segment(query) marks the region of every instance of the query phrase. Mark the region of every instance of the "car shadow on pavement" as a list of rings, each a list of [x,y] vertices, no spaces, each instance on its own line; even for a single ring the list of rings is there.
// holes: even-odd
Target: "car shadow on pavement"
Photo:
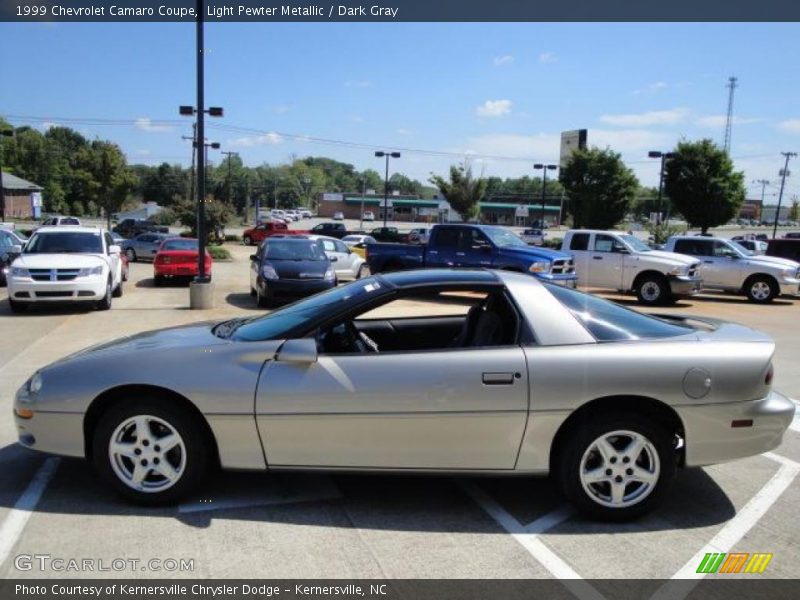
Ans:
[[[37,507],[36,512],[67,515],[173,517],[189,527],[209,528],[215,518],[268,523],[400,531],[496,533],[498,526],[471,496],[475,489],[498,504],[523,527],[540,517],[568,506],[549,478],[541,477],[462,477],[383,475],[339,475],[223,472],[217,473],[184,503],[178,506],[146,507],[127,502],[101,481],[88,463],[80,459],[62,458],[55,474]],[[723,523],[735,515],[735,508],[725,492],[703,469],[689,469],[679,473],[660,507],[644,518],[625,524],[591,522],[575,516],[548,532],[576,534],[622,531],[665,531],[706,527]],[[26,482],[31,480],[43,461],[40,455],[14,444],[0,449],[0,466],[11,471],[5,475]],[[0,494],[0,506],[11,508],[18,498],[17,494]]]
[[[135,283],[135,287],[140,288],[188,288],[191,278],[185,277],[176,277],[165,279],[160,285],[156,285],[154,278],[150,277],[148,278],[140,279]]]
[[[46,317],[58,315],[65,315],[65,316],[89,313],[96,310],[94,303],[73,303],[31,304],[24,313],[15,314],[11,310],[8,301],[2,301],[0,304],[0,316],[35,317]]]
[[[693,301],[706,303],[711,302],[729,304],[755,305],[744,296],[732,295],[699,295],[691,297]],[[793,306],[794,304],[793,299],[784,297],[774,299],[771,303],[765,304],[771,306]]]
[[[246,292],[242,293],[231,293],[226,295],[225,300],[228,304],[237,308],[246,309],[255,311],[264,312],[265,309],[257,307],[256,299]]]

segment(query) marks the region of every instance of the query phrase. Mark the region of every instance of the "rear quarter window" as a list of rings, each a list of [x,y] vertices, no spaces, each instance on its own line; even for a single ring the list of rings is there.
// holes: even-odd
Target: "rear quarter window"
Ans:
[[[570,250],[583,251],[588,249],[589,241],[589,237],[590,237],[588,233],[578,233],[573,235],[571,239],[569,248]]]

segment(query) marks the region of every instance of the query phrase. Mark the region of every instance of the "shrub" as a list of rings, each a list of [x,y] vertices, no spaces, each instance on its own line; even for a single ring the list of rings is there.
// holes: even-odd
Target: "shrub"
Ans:
[[[554,238],[545,238],[543,243],[543,247],[547,248],[556,249],[560,249],[563,239],[556,237]]]
[[[228,260],[232,258],[231,254],[229,250],[220,246],[212,245],[207,248],[209,253],[213,259],[218,260]]]
[[[236,234],[225,234],[224,239],[225,242],[241,242],[242,240],[241,236],[240,236]]]

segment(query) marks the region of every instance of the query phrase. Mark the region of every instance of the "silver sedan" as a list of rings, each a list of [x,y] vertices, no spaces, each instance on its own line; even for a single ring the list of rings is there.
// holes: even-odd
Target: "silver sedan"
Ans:
[[[761,333],[722,321],[648,316],[580,292],[546,284],[521,274],[476,270],[429,270],[401,272],[361,279],[261,316],[147,332],[85,350],[37,371],[17,393],[14,414],[21,444],[44,452],[87,458],[111,486],[130,499],[147,504],[174,502],[199,483],[215,463],[227,469],[470,473],[554,476],[570,502],[594,518],[622,520],[639,516],[658,504],[678,467],[705,465],[766,452],[778,446],[795,413],[793,403],[771,388],[774,343]],[[423,307],[413,315],[403,314],[403,306]]]

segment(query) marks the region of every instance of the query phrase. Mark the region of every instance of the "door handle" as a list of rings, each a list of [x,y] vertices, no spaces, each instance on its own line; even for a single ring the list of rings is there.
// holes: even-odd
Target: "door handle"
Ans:
[[[482,380],[485,385],[509,385],[513,384],[514,378],[520,378],[520,373],[502,372],[486,372],[482,374]]]
[[[593,256],[593,259],[596,260],[603,260],[603,257],[599,256]]]
[[[465,253],[463,252],[456,252],[456,256],[465,256]]]

